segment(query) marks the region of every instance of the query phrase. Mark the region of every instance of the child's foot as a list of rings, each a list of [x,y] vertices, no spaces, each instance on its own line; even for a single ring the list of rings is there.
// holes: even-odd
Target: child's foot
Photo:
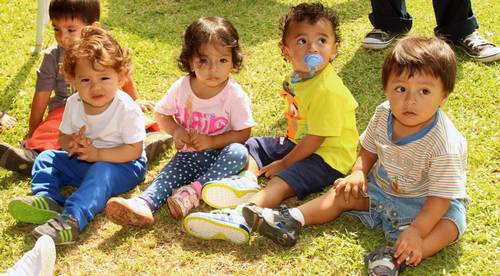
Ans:
[[[163,154],[171,145],[173,141],[173,137],[171,135],[161,132],[157,131],[148,133],[144,142],[144,146],[147,159],[147,163],[150,164]]]
[[[191,184],[178,188],[179,189],[174,189],[173,193],[167,200],[168,207],[171,215],[174,219],[179,220],[183,218],[194,208],[198,207],[200,200],[198,195],[195,189],[194,189]]]
[[[11,201],[8,206],[8,211],[16,220],[27,223],[40,224],[44,224],[50,219],[58,215],[63,211],[63,207],[58,204],[52,198],[45,196],[22,196],[24,197],[19,197]]]
[[[56,251],[55,247],[54,242],[50,236],[44,235],[39,238],[36,243],[34,247],[30,251],[26,252],[23,256],[13,267],[8,270],[6,275],[12,276],[17,275],[31,275],[48,276],[52,276],[53,274],[56,258]]]
[[[239,211],[232,209],[224,209],[220,210],[215,210],[209,213],[196,212],[189,215],[183,221],[184,228],[189,234],[201,239],[210,240],[225,240],[239,244],[247,243],[249,238],[249,228],[247,224]]]
[[[43,235],[47,235],[51,237],[55,244],[58,245],[73,244],[78,237],[79,231],[76,219],[70,216],[65,214],[61,214],[51,219],[46,223],[35,228],[32,233],[37,239]]]
[[[15,171],[28,176],[31,176],[32,167],[36,157],[35,153],[29,150],[25,149],[19,149],[12,146],[6,143],[2,142],[0,144],[0,166],[6,169],[11,171]]]
[[[239,175],[208,182],[203,186],[202,194],[202,198],[205,203],[210,206],[218,209],[229,208],[233,208],[241,204],[247,203],[253,195],[257,193],[260,189],[255,176],[253,178],[246,176]]]
[[[373,276],[383,275],[394,276],[398,275],[399,272],[403,272],[406,266],[403,262],[398,268],[396,258],[394,258],[394,250],[388,246],[384,246],[368,254],[364,257],[364,261],[367,271],[368,275]]]
[[[154,219],[151,210],[147,204],[143,199],[139,198],[127,199],[119,197],[114,197],[109,199],[106,205],[105,210],[106,217],[115,224],[136,226],[143,227],[150,226],[154,224]]]
[[[260,234],[269,238],[278,244],[285,247],[291,247],[296,243],[301,226],[300,222],[294,219],[286,208],[272,209],[258,207],[252,203],[251,204],[245,205],[242,210],[243,216],[252,230],[257,232]]]

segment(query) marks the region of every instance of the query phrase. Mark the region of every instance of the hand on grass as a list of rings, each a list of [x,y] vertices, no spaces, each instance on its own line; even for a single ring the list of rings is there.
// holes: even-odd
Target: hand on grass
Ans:
[[[263,175],[268,178],[270,178],[274,176],[281,171],[286,168],[286,165],[283,160],[277,160],[266,166],[260,169],[259,174],[259,175]]]
[[[349,202],[351,196],[358,200],[362,196],[366,196],[367,192],[366,177],[362,171],[354,171],[349,175],[345,178],[339,178],[333,183],[336,193],[336,197],[343,196],[345,202]]]
[[[13,117],[8,115],[8,114],[0,112],[0,130],[9,129],[13,127],[16,123],[16,119]]]
[[[404,262],[408,265],[412,264],[416,266],[422,261],[423,249],[422,250],[423,243],[423,239],[416,228],[412,226],[410,226],[404,230],[398,238],[394,245],[394,249],[396,250],[394,257],[397,258],[398,265]]]

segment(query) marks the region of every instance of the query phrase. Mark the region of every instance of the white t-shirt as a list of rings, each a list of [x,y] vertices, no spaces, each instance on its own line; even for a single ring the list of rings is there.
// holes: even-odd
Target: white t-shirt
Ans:
[[[360,138],[363,148],[379,156],[371,171],[378,185],[386,192],[395,196],[410,197],[433,196],[452,199],[459,198],[468,198],[465,187],[466,181],[466,140],[455,127],[443,111],[438,109],[435,119],[431,124],[414,134],[396,141],[392,140],[392,116],[388,100],[378,106],[366,129]]]
[[[143,114],[139,107],[127,93],[119,90],[108,108],[102,113],[95,115],[89,115],[85,113],[83,103],[78,94],[74,94],[67,99],[62,121],[59,129],[63,133],[69,135],[75,133],[84,125],[86,126],[85,135],[93,141],[93,145],[97,148],[111,148],[126,144],[131,144],[143,141],[146,137]]]
[[[216,95],[208,99],[202,99],[197,97],[191,88],[189,76],[184,76],[173,83],[165,95],[155,106],[155,111],[168,116],[174,116],[176,121],[185,128],[194,130],[201,134],[212,135],[218,135],[231,130],[241,130],[246,128],[253,127],[255,123],[252,117],[251,103],[248,96],[237,82],[230,78],[224,88]]]

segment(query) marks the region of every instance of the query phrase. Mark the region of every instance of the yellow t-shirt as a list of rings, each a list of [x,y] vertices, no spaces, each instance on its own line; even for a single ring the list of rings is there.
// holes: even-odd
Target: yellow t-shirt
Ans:
[[[285,114],[288,121],[287,137],[294,143],[299,143],[302,137],[307,134],[321,136],[326,138],[319,148],[315,151],[328,165],[345,175],[352,167],[355,160],[359,136],[356,125],[355,110],[358,104],[329,63],[319,74],[310,79],[291,84],[291,77],[287,78],[284,89],[281,94],[285,99],[286,107]]]

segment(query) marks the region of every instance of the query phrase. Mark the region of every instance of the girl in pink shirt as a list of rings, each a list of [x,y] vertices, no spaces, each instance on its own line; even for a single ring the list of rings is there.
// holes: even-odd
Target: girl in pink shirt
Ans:
[[[155,222],[152,213],[167,201],[171,215],[176,219],[181,219],[193,208],[199,205],[202,187],[208,182],[236,174],[246,165],[248,157],[247,149],[242,144],[249,138],[251,130],[255,123],[252,117],[250,100],[239,84],[230,77],[231,72],[238,72],[242,64],[242,58],[237,31],[229,21],[219,17],[205,17],[196,20],[188,27],[184,35],[183,47],[178,62],[180,69],[188,73],[175,82],[155,108],[155,117],[162,130],[172,135],[177,152],[152,183],[139,197],[130,199],[116,197],[109,200],[106,207],[106,215],[112,222],[122,225],[149,226]]]

